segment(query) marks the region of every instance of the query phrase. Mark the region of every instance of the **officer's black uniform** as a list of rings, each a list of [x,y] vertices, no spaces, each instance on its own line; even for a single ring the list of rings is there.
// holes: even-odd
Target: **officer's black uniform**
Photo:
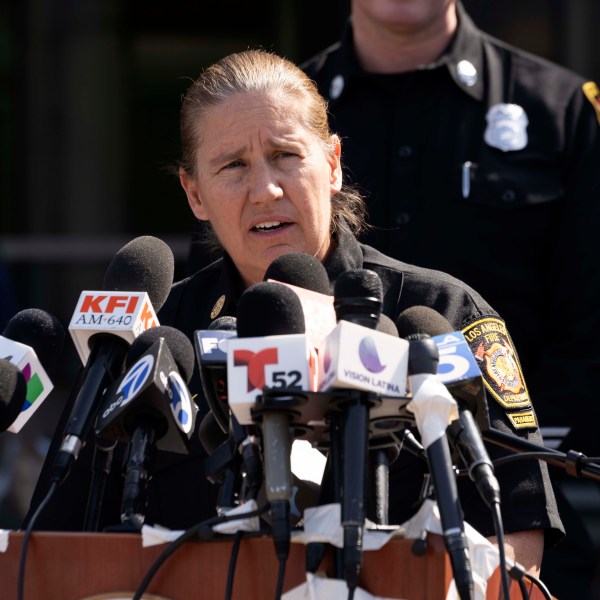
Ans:
[[[340,41],[302,65],[329,103],[331,128],[342,137],[342,160],[347,181],[354,182],[366,196],[370,222],[377,227],[364,240],[392,257],[448,272],[476,288],[505,319],[519,351],[525,378],[547,441],[573,427],[561,450],[575,449],[591,456],[600,456],[600,404],[597,398],[597,375],[600,371],[600,264],[595,239],[600,226],[600,96],[597,86],[564,69],[497,40],[478,30],[459,2],[457,32],[443,56],[437,62],[415,71],[394,75],[369,74],[361,70],[354,52],[350,21]],[[575,548],[567,546],[555,561],[563,564],[579,553],[584,564],[592,552],[591,541],[579,522],[565,525]],[[543,578],[562,597],[554,575],[560,571],[549,557]],[[592,568],[578,566],[564,588],[573,595],[575,581]],[[503,122],[497,105],[518,105],[505,112]],[[562,472],[551,470],[552,477],[565,477]]]
[[[408,265],[387,257],[370,247],[358,244],[354,236],[342,229],[335,249],[324,263],[331,281],[348,269],[367,268],[376,271],[381,277],[384,290],[384,312],[395,321],[399,313],[412,305],[426,305],[443,314],[455,329],[471,331],[471,347],[485,351],[483,336],[474,332],[475,328],[496,327],[501,323],[496,313],[475,291],[448,275]],[[149,502],[146,514],[148,523],[180,529],[215,515],[216,488],[206,480],[202,462],[205,453],[195,435],[191,455],[187,457],[161,452],[149,488]],[[160,323],[174,326],[192,338],[194,331],[207,328],[211,321],[220,316],[236,314],[237,301],[242,291],[239,275],[230,258],[226,257],[176,285],[159,315]],[[502,513],[506,531],[543,529],[554,538],[562,536],[562,529],[546,467],[534,461],[522,461],[496,471],[502,490]],[[40,517],[38,528],[65,530],[81,529],[89,480],[92,440],[90,440],[65,483]],[[414,512],[425,470],[424,463],[403,450],[391,469],[390,522],[401,523]],[[520,407],[504,409],[497,400],[490,400],[490,414],[494,427],[506,431],[513,429],[509,415],[532,413],[531,405],[524,398],[524,384],[517,366],[514,375],[520,381],[521,389],[500,394],[499,398],[509,405],[516,402]],[[494,534],[489,510],[484,507],[468,478],[463,478],[461,497],[466,520],[486,536]],[[115,459],[102,512],[101,526],[118,523],[122,481],[119,461]],[[32,505],[38,504],[47,485],[48,472],[59,440],[58,435],[41,476]],[[531,426],[515,434],[539,442],[539,430],[530,422]],[[197,369],[189,388],[194,393],[201,392]],[[209,409],[200,395],[200,418]],[[499,391],[488,375],[490,396]],[[504,335],[502,343],[510,347],[509,335]]]

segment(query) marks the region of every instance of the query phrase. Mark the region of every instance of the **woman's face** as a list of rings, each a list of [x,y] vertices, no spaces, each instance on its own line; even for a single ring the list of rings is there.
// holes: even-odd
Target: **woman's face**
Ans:
[[[341,190],[340,144],[338,137],[333,135],[329,150],[320,138],[306,128],[302,102],[283,96],[248,93],[241,93],[208,110],[198,123],[199,143],[196,153],[196,174],[192,177],[182,172],[180,178],[193,212],[199,220],[209,220],[219,240],[235,264],[248,285],[261,281],[267,268],[274,259],[288,252],[305,252],[323,260],[330,245],[331,196]]]

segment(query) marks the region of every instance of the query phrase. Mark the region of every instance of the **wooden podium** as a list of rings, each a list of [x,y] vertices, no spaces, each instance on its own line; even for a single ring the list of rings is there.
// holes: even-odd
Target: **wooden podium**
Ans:
[[[142,547],[140,535],[134,534],[102,534],[34,532],[29,543],[25,575],[24,600],[79,600],[92,597],[100,599],[131,598],[148,569],[166,546]],[[411,600],[444,600],[453,575],[441,537],[430,533],[427,553],[420,558],[411,553],[411,540],[394,539],[377,552],[365,552],[360,586],[374,595]],[[227,575],[233,543],[230,539],[204,542],[188,542],[167,559],[155,575],[147,590],[148,598],[175,600],[205,599],[220,600],[225,598]],[[237,560],[232,598],[242,600],[262,600],[274,598],[278,565],[271,538],[265,537],[242,539]],[[4,600],[16,600],[19,562],[23,533],[10,533],[9,545],[6,553],[0,553],[0,597]],[[305,545],[292,544],[286,568],[284,591],[288,591],[305,581]],[[487,600],[498,599],[498,577],[488,585]],[[332,573],[332,556],[328,554],[321,565],[328,573]],[[517,586],[512,586],[511,597],[520,598]],[[543,598],[535,593],[530,598]]]

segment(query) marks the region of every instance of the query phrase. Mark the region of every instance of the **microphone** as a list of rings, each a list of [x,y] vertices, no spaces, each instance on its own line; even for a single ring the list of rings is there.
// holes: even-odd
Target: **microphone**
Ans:
[[[343,464],[342,471],[342,491],[341,522],[343,529],[343,566],[346,583],[352,595],[358,584],[358,578],[362,563],[363,533],[366,510],[366,486],[368,467],[369,414],[370,402],[374,394],[360,390],[350,392],[340,401],[341,413],[341,435]],[[336,280],[334,286],[334,307],[338,323],[335,330],[339,335],[337,342],[337,359],[345,361],[351,346],[342,337],[343,329],[351,328],[356,338],[360,338],[357,355],[364,368],[372,374],[380,374],[387,366],[380,362],[373,336],[377,334],[394,342],[393,337],[375,331],[381,313],[383,292],[380,278],[374,271],[359,269],[343,272]],[[329,338],[323,360],[327,366],[327,351],[332,349],[329,340],[336,337],[332,334]],[[339,379],[334,385],[341,387]]]
[[[0,359],[0,432],[6,431],[18,417],[26,398],[26,382],[25,377],[18,367],[5,359]]]
[[[197,408],[187,388],[193,372],[194,362],[194,350],[186,335],[177,329],[169,326],[157,326],[142,333],[132,344],[125,362],[126,372],[113,382],[105,393],[95,427],[96,435],[101,438],[121,442],[130,441],[139,421],[151,421],[155,431],[156,447],[161,450],[187,454],[197,412]]]
[[[46,372],[51,370],[62,351],[65,335],[63,326],[57,318],[40,309],[25,309],[14,315],[8,322],[0,339],[0,358],[8,361],[15,365],[22,374],[26,383],[26,396],[13,422],[6,428],[13,433],[18,433],[54,388]]]
[[[104,389],[120,375],[130,343],[143,331],[158,324],[155,311],[159,309],[165,301],[172,285],[174,269],[174,257],[168,245],[156,237],[143,236],[134,239],[118,251],[111,261],[105,274],[102,292],[86,291],[82,292],[69,326],[69,330],[82,361],[85,365],[82,383],[69,416],[64,432],[63,442],[57,453],[51,474],[51,482],[61,483],[67,476],[89,434],[98,411]]]
[[[277,258],[270,264],[265,273],[264,280],[277,282],[289,286],[300,298],[305,319],[306,332],[314,347],[318,347],[326,336],[335,326],[336,320],[331,293],[331,286],[327,272],[322,263],[313,256],[306,253],[288,253]]]
[[[327,295],[331,295],[331,286],[327,272],[322,263],[310,254],[297,252],[291,252],[274,259],[267,269],[264,276],[264,281],[272,280],[322,294]]]
[[[440,360],[437,374],[457,401],[460,416],[450,424],[447,430],[447,434],[452,445],[458,452],[467,466],[470,479],[473,481],[486,505],[491,508],[495,503],[500,504],[500,486],[494,474],[493,464],[482,441],[480,429],[487,431],[490,427],[489,415],[481,372],[466,340],[461,331],[453,331],[451,324],[438,312],[428,307],[422,306],[409,309],[413,312],[413,320],[423,324],[423,330],[427,329],[438,347]]]
[[[377,325],[376,330],[391,336],[396,337],[400,337],[396,326],[393,320],[383,313],[379,314],[379,320]]]
[[[259,423],[263,441],[263,454],[266,495],[271,507],[272,526],[276,553],[280,561],[286,560],[289,552],[290,534],[289,512],[292,489],[290,456],[292,440],[290,414],[301,400],[295,395],[295,391],[315,389],[311,371],[315,365],[314,353],[306,338],[304,316],[299,297],[289,288],[276,282],[262,282],[249,287],[240,298],[237,317],[238,338],[228,340],[228,393],[230,407],[240,424]],[[285,395],[273,397],[266,393],[270,389],[285,389]]]
[[[425,330],[429,321],[421,317],[420,307],[412,307],[402,312],[397,319],[396,324],[400,335],[410,342],[409,350],[408,377],[413,397],[411,404],[426,451],[442,524],[445,545],[449,555],[453,571],[455,583],[461,599],[471,599],[475,596],[469,554],[464,531],[464,524],[446,435],[447,417],[451,412],[451,406],[454,402],[446,389],[437,378],[439,354],[435,341]]]
[[[256,498],[262,482],[262,466],[259,449],[254,435],[250,435],[248,427],[240,425],[234,415],[230,412],[227,395],[227,345],[230,338],[237,336],[237,318],[230,316],[223,316],[212,322],[207,330],[195,331],[195,341],[202,384],[210,409],[201,422],[199,429],[200,440],[208,456],[205,461],[205,470],[210,481],[220,484],[217,512],[221,514],[235,505],[235,500],[244,501]]]
[[[334,286],[334,308],[338,322],[344,320],[376,330],[381,312],[383,292],[381,279],[376,272],[366,269],[356,269],[343,272],[336,280]]]
[[[298,296],[287,286],[274,282],[261,282],[248,288],[240,298],[237,317],[237,336],[229,339],[227,345],[227,360],[228,400],[230,409],[241,425],[250,425],[254,423],[252,411],[261,408],[264,402],[263,389],[271,391],[314,391],[316,387],[316,359],[315,352],[306,335],[304,317]],[[282,407],[282,402],[277,401],[278,406]]]
[[[229,407],[227,401],[227,344],[229,339],[237,336],[237,321],[235,317],[223,316],[212,322],[207,330],[199,330],[194,332],[194,340],[201,381],[203,392],[216,423],[225,434],[229,431]]]
[[[109,387],[105,395],[105,399],[96,424],[96,433],[99,438],[130,443],[122,499],[121,523],[138,531],[144,522],[144,512],[140,499],[150,477],[154,449],[186,454],[194,427],[197,409],[186,386],[193,374],[194,358],[193,347],[185,335],[173,327],[157,326],[142,333],[132,344],[126,360],[127,371]]]

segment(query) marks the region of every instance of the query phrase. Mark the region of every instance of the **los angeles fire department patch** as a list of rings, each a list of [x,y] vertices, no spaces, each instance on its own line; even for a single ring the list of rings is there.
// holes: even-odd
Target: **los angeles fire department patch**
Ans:
[[[530,406],[530,399],[521,370],[517,355],[505,325],[499,318],[484,318],[473,323],[462,331],[479,365],[486,388],[493,398],[499,402],[504,409],[518,409]]]

